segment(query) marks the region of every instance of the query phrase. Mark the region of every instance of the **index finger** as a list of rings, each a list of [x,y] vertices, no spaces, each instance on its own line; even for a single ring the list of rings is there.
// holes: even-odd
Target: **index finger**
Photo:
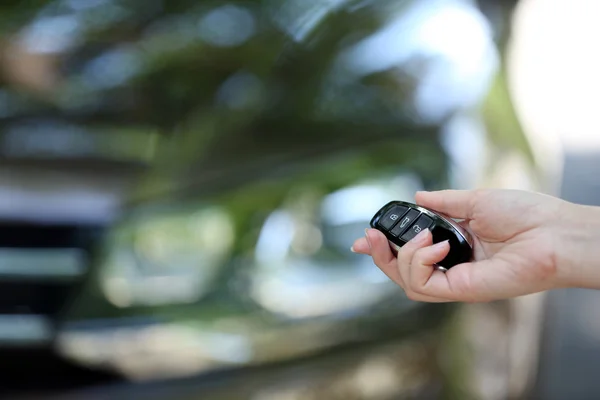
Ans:
[[[417,192],[415,196],[415,200],[418,205],[437,211],[453,218],[467,219],[471,219],[474,200],[477,192],[472,190],[443,190],[439,191],[427,192],[423,191]]]

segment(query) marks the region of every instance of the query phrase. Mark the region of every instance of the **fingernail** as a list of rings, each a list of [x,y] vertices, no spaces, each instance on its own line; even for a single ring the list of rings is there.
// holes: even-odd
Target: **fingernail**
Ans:
[[[412,242],[417,243],[418,243],[422,242],[426,238],[429,231],[429,229],[427,228],[423,230],[412,239]]]
[[[353,247],[352,245],[350,249],[351,252],[356,253],[356,252]]]
[[[436,251],[444,249],[446,247],[446,243],[448,243],[448,240],[447,240],[440,242],[432,246],[432,249]]]
[[[368,233],[368,229],[369,228],[365,229],[365,235],[367,242],[369,246],[370,249],[371,247],[371,243]]]

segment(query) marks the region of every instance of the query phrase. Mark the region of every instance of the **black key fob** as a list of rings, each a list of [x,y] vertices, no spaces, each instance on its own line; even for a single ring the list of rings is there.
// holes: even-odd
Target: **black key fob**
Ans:
[[[450,250],[447,256],[436,265],[439,270],[447,270],[458,264],[470,261],[472,256],[473,241],[471,235],[454,220],[439,213],[408,202],[392,201],[385,205],[375,214],[370,223],[371,227],[380,231],[387,237],[393,250],[397,251],[405,244],[423,230],[428,228],[432,232],[433,244],[448,240],[450,245]]]

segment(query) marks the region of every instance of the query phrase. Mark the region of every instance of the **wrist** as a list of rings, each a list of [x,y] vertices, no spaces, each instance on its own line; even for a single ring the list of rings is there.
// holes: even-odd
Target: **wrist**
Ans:
[[[600,207],[587,206],[570,203],[565,203],[557,236],[558,240],[556,244],[556,258],[558,278],[564,287],[572,287],[600,289]]]

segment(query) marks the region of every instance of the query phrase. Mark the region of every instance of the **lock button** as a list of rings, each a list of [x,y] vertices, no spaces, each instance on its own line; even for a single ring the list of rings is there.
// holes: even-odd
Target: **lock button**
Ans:
[[[402,206],[395,206],[387,212],[379,221],[379,225],[386,230],[390,230],[404,215],[408,211],[408,207]]]
[[[423,230],[432,226],[433,221],[429,216],[422,214],[416,221],[401,237],[401,239],[407,242],[414,238],[418,234]]]

